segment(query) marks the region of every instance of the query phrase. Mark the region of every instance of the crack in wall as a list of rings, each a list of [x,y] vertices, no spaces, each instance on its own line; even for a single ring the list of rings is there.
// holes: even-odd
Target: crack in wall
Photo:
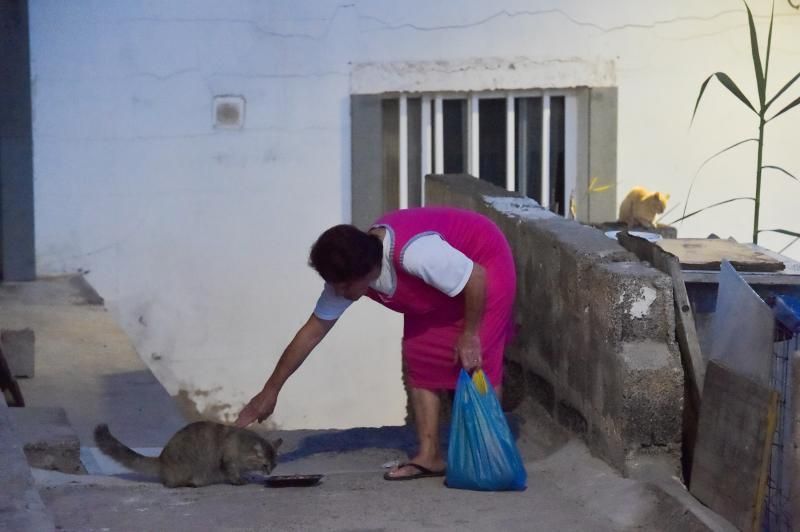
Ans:
[[[358,3],[338,4],[329,17],[296,17],[292,21],[317,21],[324,24],[324,29],[317,34],[310,32],[281,32],[267,28],[265,23],[252,19],[215,17],[203,18],[189,18],[135,17],[108,21],[98,20],[98,24],[155,23],[174,24],[229,24],[249,26],[257,33],[267,37],[288,40],[294,39],[320,41],[327,39],[330,35],[332,26],[342,11],[352,9],[358,20],[374,22],[383,27],[362,31],[366,33],[373,31],[392,31],[408,29],[420,32],[428,32],[469,29],[481,26],[500,18],[541,17],[551,15],[558,15],[576,26],[591,28],[602,33],[609,33],[633,29],[652,29],[663,26],[688,22],[708,22],[730,15],[741,15],[741,10],[731,9],[704,16],[682,16],[648,22],[630,23],[606,26],[585,20],[581,20],[559,8],[513,11],[504,9],[472,22],[429,26],[411,23],[396,24],[373,15],[361,14]],[[775,19],[792,16],[788,14],[776,14]],[[767,16],[753,15],[758,19],[767,19]],[[799,8],[789,1],[790,7]]]
[[[560,15],[565,19],[577,26],[588,27],[603,33],[609,33],[631,29],[655,29],[656,27],[687,22],[708,22],[725,16],[734,14],[740,16],[742,11],[733,9],[719,12],[712,15],[702,16],[685,16],[659,20],[648,23],[629,23],[612,26],[605,26],[576,18],[562,10],[557,8],[539,10],[524,10],[516,11],[502,10],[476,21],[462,24],[458,24],[435,26],[426,26],[409,23],[394,25],[387,21],[374,16],[364,15],[359,15],[359,19],[370,20],[385,26],[371,31],[392,31],[406,29],[423,32],[469,29],[486,24],[500,17],[510,18],[529,17],[538,17],[555,14]],[[769,17],[754,15],[754,18],[760,18],[764,19]],[[787,16],[775,14],[775,18]]]
[[[487,24],[499,18],[541,17],[551,15],[559,15],[576,26],[592,28],[602,33],[609,33],[632,29],[654,29],[661,26],[687,22],[708,22],[730,15],[741,15],[740,10],[731,9],[705,16],[684,16],[658,20],[646,23],[629,23],[610,26],[605,26],[585,20],[581,20],[558,8],[514,11],[502,10],[478,20],[461,24],[439,25],[428,26],[411,23],[396,24],[378,17],[361,13],[356,3],[338,5],[330,16],[316,19],[293,19],[296,20],[317,20],[327,25],[320,34],[304,33],[286,33],[266,29],[261,22],[249,19],[231,18],[181,18],[137,17],[115,21],[115,23],[135,22],[188,24],[197,23],[239,24],[252,26],[261,34],[282,39],[298,38],[318,41],[326,39],[330,34],[330,29],[342,10],[353,9],[358,19],[375,22],[383,27],[361,31],[366,34],[372,31],[393,31],[408,29],[420,32],[427,32],[470,29]],[[222,77],[236,77],[244,79],[274,79],[279,80],[302,79],[318,79],[328,77],[349,77],[349,72],[335,71],[299,72],[281,74],[224,72],[210,74],[207,78]],[[199,68],[194,67],[161,74],[150,72],[138,72],[124,76],[69,78],[47,78],[37,77],[34,82],[76,82],[90,80],[100,80],[115,81],[142,78],[150,78],[160,81],[165,81],[184,75],[202,72]],[[743,26],[745,24],[735,24],[725,29],[706,33],[696,34],[690,37],[675,39],[681,41],[691,38],[702,38],[715,36]],[[453,70],[437,70],[444,73],[453,73],[463,69]],[[791,15],[777,14],[776,19]],[[572,61],[552,59],[548,62]],[[761,15],[754,18],[767,18]]]
[[[160,81],[166,81],[179,76],[203,72],[198,68],[190,68],[162,74],[147,72],[136,72],[132,74],[123,76],[90,76],[69,78],[65,77],[49,77],[37,76],[34,81],[38,83],[51,83],[68,82],[72,83],[94,81],[125,81],[138,78],[150,78]],[[349,72],[331,70],[331,71],[285,73],[285,74],[227,72],[214,72],[203,77],[206,81],[212,79],[225,77],[249,79],[276,79],[280,80],[297,79],[319,79],[329,77],[337,77],[346,78],[350,76]]]
[[[112,21],[117,24],[145,22],[149,23],[194,24],[200,23],[229,24],[246,25],[252,27],[256,33],[273,38],[310,40],[314,41],[325,40],[330,34],[330,29],[342,10],[357,8],[356,3],[338,4],[330,16],[313,19],[304,19],[322,22],[326,26],[320,34],[306,33],[291,33],[281,32],[269,29],[262,23],[253,19],[230,18],[186,18],[136,17]]]

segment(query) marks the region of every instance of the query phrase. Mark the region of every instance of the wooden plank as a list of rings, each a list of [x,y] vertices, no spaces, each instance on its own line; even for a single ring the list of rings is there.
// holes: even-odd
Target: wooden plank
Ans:
[[[782,271],[786,267],[783,262],[749,246],[728,240],[718,239],[663,239],[655,243],[662,249],[676,256],[684,269],[718,271],[722,260],[728,260],[737,271],[764,272]]]
[[[696,330],[694,318],[685,284],[682,279],[681,268],[677,258],[654,246],[654,264],[656,268],[666,272],[672,277],[674,303],[676,318],[676,338],[679,345],[686,384],[684,397],[682,453],[682,466],[684,479],[688,487],[692,481],[692,472],[699,420],[699,415],[705,379],[706,367]]]
[[[693,398],[698,405],[702,395],[705,376],[705,365],[696,330],[694,318],[685,284],[682,277],[681,268],[677,258],[657,248],[654,254],[654,266],[671,276],[673,282],[674,302],[675,302],[677,339],[682,352],[686,356],[685,364],[691,369],[688,376],[694,389]]]
[[[626,231],[622,231],[617,234],[617,240],[624,248],[633,253],[641,260],[654,264],[654,251],[657,249],[655,245],[646,239],[632,235]]]
[[[776,272],[750,272],[738,271],[739,276],[748,284],[765,286],[769,285],[790,286],[800,285],[800,262],[774,252],[768,249],[751,244],[746,245],[784,264],[784,269]],[[718,284],[720,271],[705,270],[705,271],[682,268],[685,283],[707,283]]]
[[[778,392],[741,376],[717,361],[710,361],[707,370],[692,469],[690,492],[702,502],[742,530],[759,530],[769,469],[769,459],[778,411]]]

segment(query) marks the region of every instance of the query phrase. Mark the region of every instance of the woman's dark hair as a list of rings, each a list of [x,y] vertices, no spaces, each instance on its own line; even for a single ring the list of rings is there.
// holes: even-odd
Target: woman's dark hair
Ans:
[[[332,227],[321,234],[310,250],[309,265],[315,269],[326,282],[331,283],[348,282],[362,278],[381,265],[383,249],[381,240],[375,236],[360,230],[354,226],[343,224]]]

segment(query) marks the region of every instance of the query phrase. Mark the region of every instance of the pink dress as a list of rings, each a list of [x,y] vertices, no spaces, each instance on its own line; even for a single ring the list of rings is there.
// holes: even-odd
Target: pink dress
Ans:
[[[404,314],[404,330],[402,344],[403,357],[410,386],[425,389],[454,389],[461,366],[454,358],[454,349],[458,338],[463,331],[464,315],[464,291],[455,297],[450,297],[416,277],[404,271],[401,261],[405,248],[415,237],[433,233],[438,234],[448,243],[485,269],[487,276],[486,300],[479,333],[482,349],[483,369],[493,386],[502,384],[503,354],[513,330],[512,311],[516,289],[516,273],[510,248],[503,234],[494,223],[487,218],[471,211],[441,207],[427,207],[396,211],[386,214],[374,224],[393,232],[394,240],[391,258],[397,277],[396,290],[391,297],[369,288],[367,295],[388,308]]]

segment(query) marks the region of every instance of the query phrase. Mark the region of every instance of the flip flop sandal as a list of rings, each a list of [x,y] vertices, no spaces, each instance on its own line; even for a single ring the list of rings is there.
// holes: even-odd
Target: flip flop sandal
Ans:
[[[413,462],[406,463],[398,464],[397,469],[407,466],[415,468],[419,472],[409,475],[390,475],[390,471],[384,474],[384,479],[388,481],[415,480],[414,479],[433,477],[442,477],[445,475],[445,471],[434,471]]]

